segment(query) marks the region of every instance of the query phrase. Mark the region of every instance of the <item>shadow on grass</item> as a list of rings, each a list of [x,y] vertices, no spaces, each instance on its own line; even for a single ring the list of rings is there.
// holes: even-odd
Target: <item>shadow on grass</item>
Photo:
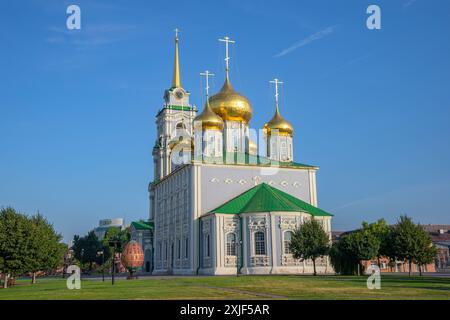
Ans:
[[[435,283],[450,284],[450,278],[442,277],[443,278],[437,277],[429,277],[411,276],[413,277],[403,276],[385,275],[381,274],[381,278],[385,281],[390,282],[396,282],[403,281],[414,282],[418,281],[422,282]],[[361,281],[365,281],[370,275],[358,276],[339,276],[339,275],[335,277],[327,277],[328,280],[349,281],[354,281],[358,282]]]

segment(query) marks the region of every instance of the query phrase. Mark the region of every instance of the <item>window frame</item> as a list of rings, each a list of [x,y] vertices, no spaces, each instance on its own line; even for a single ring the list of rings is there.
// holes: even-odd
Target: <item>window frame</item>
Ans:
[[[262,231],[257,231],[253,233],[254,247],[254,255],[257,256],[266,256],[267,254],[266,235],[266,233]],[[258,235],[261,234],[263,238],[262,239],[257,239],[257,235]],[[263,249],[262,251],[260,246],[261,244],[263,245],[262,248]]]
[[[283,232],[283,254],[288,255],[288,254],[292,254],[292,250],[290,248],[290,244],[292,240],[293,232],[290,230],[288,230]],[[289,241],[286,240],[286,236],[289,232],[290,236],[290,240]],[[287,243],[288,242],[288,245]]]
[[[225,242],[226,246],[225,250],[226,254],[226,256],[237,256],[236,244],[237,238],[236,233],[232,232],[230,232],[226,234],[226,240]],[[229,237],[230,236],[234,237],[233,238],[230,244]]]

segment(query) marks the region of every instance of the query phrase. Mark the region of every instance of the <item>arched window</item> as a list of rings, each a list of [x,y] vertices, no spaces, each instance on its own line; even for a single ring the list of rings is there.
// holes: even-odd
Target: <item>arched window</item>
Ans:
[[[287,161],[288,157],[287,152],[287,146],[285,141],[284,141],[282,142],[281,143],[280,151],[281,155],[281,160],[283,161]]]
[[[226,255],[231,256],[236,256],[236,235],[233,233],[228,233],[226,239]]]
[[[255,255],[266,255],[265,235],[264,232],[259,231],[254,234],[255,246]]]
[[[292,253],[290,248],[290,244],[292,239],[293,233],[291,231],[287,231],[285,232],[284,233],[284,239],[283,243],[284,247],[284,254],[290,254]]]
[[[210,238],[209,234],[206,234],[205,237],[205,255],[206,257],[210,257]]]
[[[184,123],[183,122],[179,122],[178,124],[177,122],[176,129],[178,130],[182,129],[186,129],[186,127]]]
[[[188,259],[189,257],[189,239],[187,236],[185,239],[185,259]]]

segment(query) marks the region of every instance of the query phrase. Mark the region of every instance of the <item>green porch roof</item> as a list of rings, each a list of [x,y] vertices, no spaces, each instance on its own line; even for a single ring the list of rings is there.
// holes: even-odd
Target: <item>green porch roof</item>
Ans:
[[[271,186],[265,183],[262,183],[248,190],[217,208],[211,211],[212,213],[236,214],[262,212],[274,212],[278,211],[285,212],[305,212],[313,216],[333,216],[332,214],[328,213],[323,210],[313,206],[289,194]]]
[[[130,224],[137,230],[150,230],[154,228],[154,226],[153,222],[139,221],[135,221]]]

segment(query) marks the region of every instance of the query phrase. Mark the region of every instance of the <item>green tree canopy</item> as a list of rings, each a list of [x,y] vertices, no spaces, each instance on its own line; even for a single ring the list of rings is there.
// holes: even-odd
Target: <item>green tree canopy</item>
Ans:
[[[103,245],[106,247],[110,247],[109,244],[110,241],[117,241],[118,245],[116,249],[117,252],[122,252],[122,250],[125,244],[130,240],[130,236],[129,231],[128,229],[123,229],[123,230],[117,227],[110,227],[106,232],[103,241]]]
[[[353,274],[356,270],[359,274],[362,269],[362,260],[369,260],[379,256],[382,239],[385,235],[384,221],[378,221],[377,223],[369,224],[363,221],[362,228],[342,236],[338,243],[334,244],[331,251],[331,262],[336,271],[345,274]]]
[[[15,276],[28,271],[27,268],[27,256],[30,252],[28,235],[29,233],[30,223],[26,216],[16,211],[13,208],[9,207],[0,210],[0,244],[1,270],[5,275],[5,287],[7,287],[7,280],[8,276]]]
[[[393,253],[395,251],[395,256],[399,259],[408,261],[409,267],[409,275],[411,275],[412,262],[416,262],[420,265],[432,262],[431,256],[435,257],[435,250],[433,247],[431,239],[429,235],[423,228],[421,225],[413,223],[412,219],[406,216],[401,216],[396,225],[392,229],[391,239]]]
[[[32,283],[36,283],[36,272],[38,271],[51,269],[57,267],[60,262],[63,255],[61,251],[60,241],[63,237],[55,231],[53,226],[39,213],[31,217],[30,222],[30,227],[28,231],[29,247],[29,253],[27,256],[27,269],[34,274],[33,275]]]
[[[324,230],[321,223],[319,223],[316,219],[312,218],[310,220],[302,224],[301,227],[294,232],[291,241],[290,248],[293,254],[296,259],[311,259],[313,263],[314,275],[316,275],[316,265],[315,263],[317,258],[328,254],[330,244],[329,235]]]
[[[24,214],[20,213],[9,207],[0,210],[0,271],[9,276],[14,277],[21,274],[31,272],[33,273],[33,284],[35,281],[35,275],[37,271],[45,271],[56,267],[63,256],[61,249],[61,236],[55,231],[53,227],[42,215],[38,214],[30,218]]]
[[[88,266],[88,270],[92,271],[94,263],[99,264],[101,263],[101,257],[97,254],[104,249],[102,242],[98,238],[93,230],[86,234],[88,235],[81,237],[75,234],[72,248],[73,250],[75,259],[80,262],[82,269],[86,265]]]

